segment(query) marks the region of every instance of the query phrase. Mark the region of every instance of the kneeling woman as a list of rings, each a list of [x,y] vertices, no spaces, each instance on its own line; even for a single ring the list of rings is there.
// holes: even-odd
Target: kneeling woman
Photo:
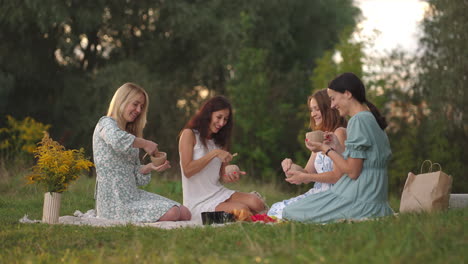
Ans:
[[[179,141],[179,150],[183,191],[183,204],[189,208],[193,216],[193,220],[201,221],[201,212],[218,211],[231,212],[235,209],[247,211],[254,214],[266,209],[263,202],[256,194],[238,192],[225,188],[220,181],[227,182],[234,182],[239,180],[239,174],[245,174],[245,172],[225,174],[225,168],[232,159],[228,146],[233,125],[232,108],[230,103],[224,96],[216,96],[205,102],[185,126],[181,133]]]
[[[97,175],[96,204],[97,216],[103,218],[133,222],[146,222],[190,220],[191,215],[188,209],[176,202],[156,194],[147,192],[136,187],[147,184],[151,179],[151,171],[163,171],[171,167],[168,161],[157,167],[151,163],[144,165],[140,165],[139,154],[140,147],[150,154],[158,151],[156,143],[143,138],[143,130],[145,126],[148,106],[148,95],[144,89],[132,83],[125,83],[115,93],[110,104],[107,115],[101,118],[96,126],[93,137],[93,152]]]

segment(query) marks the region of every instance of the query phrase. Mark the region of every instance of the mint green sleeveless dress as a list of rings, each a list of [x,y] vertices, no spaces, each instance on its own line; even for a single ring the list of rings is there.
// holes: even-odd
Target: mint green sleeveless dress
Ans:
[[[355,181],[345,175],[327,191],[311,195],[284,208],[283,215],[283,219],[305,222],[313,222],[322,223],[331,222],[342,219],[358,219],[387,216],[394,214],[388,203],[388,182],[387,165],[391,156],[391,151],[389,141],[387,135],[379,126],[371,112],[364,111],[358,113],[349,120],[347,131],[347,139],[345,142],[346,151],[342,154],[346,160],[350,157],[364,159],[361,175]]]

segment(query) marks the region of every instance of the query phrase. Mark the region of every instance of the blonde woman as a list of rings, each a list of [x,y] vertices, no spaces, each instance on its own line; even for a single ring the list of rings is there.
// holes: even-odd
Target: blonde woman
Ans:
[[[139,148],[143,149],[147,154],[152,154],[158,151],[157,143],[143,138],[143,130],[146,124],[148,105],[148,94],[144,89],[133,83],[124,83],[115,93],[111,101],[107,115],[101,118],[97,124],[93,136],[93,152],[97,175],[96,202],[97,216],[108,219],[136,222],[174,221],[185,220],[190,220],[191,216],[190,211],[184,206],[176,202],[156,194],[139,189],[138,186],[148,184],[151,179],[151,171],[161,172],[171,167],[168,161],[158,167],[151,163],[140,165],[139,154]]]

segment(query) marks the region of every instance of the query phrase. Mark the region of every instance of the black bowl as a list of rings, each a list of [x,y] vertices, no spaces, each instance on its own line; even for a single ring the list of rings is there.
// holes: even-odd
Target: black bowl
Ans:
[[[229,213],[222,211],[216,211],[212,212],[202,212],[201,215],[203,225],[217,224],[221,224],[231,222],[235,222],[235,218],[234,214]]]

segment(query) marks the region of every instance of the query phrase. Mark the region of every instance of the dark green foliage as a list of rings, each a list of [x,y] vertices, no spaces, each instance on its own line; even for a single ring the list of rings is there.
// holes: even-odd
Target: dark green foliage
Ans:
[[[466,174],[466,164],[468,164],[468,156],[464,153],[468,146],[468,60],[468,51],[467,47],[468,39],[468,17],[466,13],[468,1],[430,0],[430,14],[423,22],[424,35],[421,41],[424,51],[420,61],[422,72],[420,76],[420,84],[417,90],[427,103],[430,113],[428,117],[427,133],[423,144],[430,159],[442,164],[443,170],[454,177],[453,192],[468,192],[468,178]]]
[[[324,51],[333,47],[341,32],[347,27],[355,27],[355,18],[359,12],[349,1],[269,1],[267,5],[261,1],[252,5],[256,8],[242,13],[242,28],[247,37],[243,39],[243,45],[239,50],[237,63],[233,64],[232,79],[228,84],[228,94],[234,103],[236,123],[235,150],[240,153],[239,162],[258,178],[271,177],[273,171],[280,172],[280,161],[287,157],[295,157],[298,152],[302,154],[303,143],[296,140],[298,131],[302,129],[304,122],[304,105],[310,92],[309,74],[315,65],[315,61]]]
[[[169,155],[174,164],[178,163],[177,134],[204,98],[199,93],[200,89],[208,89],[209,95],[224,94],[233,99],[238,126],[233,142],[244,162],[255,175],[266,175],[269,171],[279,169],[279,161],[285,156],[292,155],[299,147],[294,137],[304,121],[296,117],[309,92],[308,76],[317,57],[333,46],[344,27],[354,27],[354,19],[358,12],[350,0],[317,1],[288,1],[284,0],[266,1],[147,1],[104,0],[68,1],[48,0],[42,1],[2,1],[0,10],[1,38],[0,49],[0,116],[11,115],[19,119],[30,116],[43,123],[52,125],[51,135],[67,147],[85,147],[90,155],[92,131],[99,117],[105,114],[113,92],[124,82],[134,82],[146,88],[150,95],[150,110],[145,135],[158,143]],[[247,95],[257,93],[256,102]],[[251,112],[249,104],[259,104]],[[248,65],[256,68],[250,73]],[[238,96],[242,90],[246,97]],[[251,55],[257,59],[249,62]]]

